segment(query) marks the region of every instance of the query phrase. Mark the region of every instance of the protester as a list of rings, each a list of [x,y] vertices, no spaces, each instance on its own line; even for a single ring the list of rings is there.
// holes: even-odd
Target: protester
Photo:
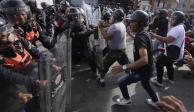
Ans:
[[[168,81],[169,83],[173,84],[174,82],[174,69],[173,64],[175,61],[179,61],[183,59],[184,50],[185,42],[184,44],[185,32],[183,23],[184,21],[184,13],[180,11],[176,11],[172,14],[171,25],[172,26],[173,26],[169,31],[167,35],[167,37],[160,36],[155,34],[156,33],[150,32],[151,37],[156,39],[164,43],[167,43],[167,48],[166,46],[167,54],[167,55],[162,54],[158,56],[156,64],[157,74],[157,80],[155,79],[151,80],[152,82],[158,86],[162,87],[163,86],[162,81],[163,77],[164,67],[165,65],[167,69]]]
[[[129,63],[129,61],[127,55],[125,51],[126,47],[126,28],[123,22],[124,16],[124,12],[120,9],[113,11],[112,22],[113,24],[109,27],[104,28],[102,23],[101,25],[100,23],[99,27],[101,31],[103,38],[108,41],[108,45],[110,50],[109,51],[105,56],[103,60],[103,67],[101,71],[100,72],[100,76],[97,81],[99,86],[104,87],[105,85],[105,75],[108,71],[110,66],[116,61],[118,61],[121,65],[125,65],[125,64]]]
[[[121,66],[113,66],[112,69],[113,74],[128,70],[131,70],[132,72],[128,74],[123,76],[118,80],[119,86],[120,89],[123,96],[123,98],[121,98],[115,102],[121,105],[131,104],[131,99],[128,92],[127,85],[141,81],[141,83],[143,87],[149,95],[151,98],[152,99],[147,99],[147,103],[152,106],[156,108],[157,108],[156,103],[158,102],[158,98],[156,95],[156,94],[150,85],[150,83],[149,81],[153,74],[152,75],[153,70],[152,65],[153,67],[152,48],[152,44],[149,36],[145,29],[146,26],[147,28],[148,22],[148,18],[149,18],[147,13],[141,10],[136,10],[131,16],[130,21],[130,25],[131,31],[135,33],[134,44],[134,63],[128,64]]]

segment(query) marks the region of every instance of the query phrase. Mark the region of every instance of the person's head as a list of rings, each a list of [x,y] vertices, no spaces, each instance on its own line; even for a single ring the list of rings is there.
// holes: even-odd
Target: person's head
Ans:
[[[124,11],[121,9],[117,9],[113,12],[111,20],[112,18],[113,20],[112,21],[113,23],[123,21],[124,17]]]
[[[132,15],[127,18],[129,21],[129,25],[132,32],[138,32],[142,30],[146,27],[148,26],[149,22],[149,15],[144,11],[140,10],[136,10]]]
[[[56,11],[55,7],[54,7],[51,5],[49,5],[45,11],[47,16],[52,15],[54,15]]]
[[[10,25],[12,24],[9,24],[6,18],[1,15],[0,16],[0,46],[2,46],[3,44],[3,46],[9,42],[8,36],[12,33],[13,29],[14,28]]]
[[[80,10],[78,8],[72,7],[68,9],[67,14],[68,20],[73,21],[79,21],[80,17]]]
[[[24,1],[30,8],[32,12],[32,13],[36,13],[37,5],[36,0],[24,0]]]
[[[106,11],[102,17],[102,20],[107,21],[109,21],[112,15],[108,10],[107,13]]]
[[[45,2],[41,2],[40,4],[43,9],[46,9],[48,6],[49,5]]]
[[[185,14],[181,11],[176,11],[172,13],[171,20],[171,26],[175,26],[184,22],[185,18]]]
[[[64,13],[65,13],[67,8],[71,6],[70,5],[68,1],[64,0],[62,0],[60,3],[60,11]]]
[[[161,9],[159,12],[159,17],[162,18],[166,18],[168,15],[168,10],[164,9]]]
[[[28,19],[29,18],[30,18],[31,13],[30,8],[22,1],[24,0],[3,0],[1,3],[1,9],[3,13],[5,13],[11,23],[12,22],[14,24],[19,25],[26,24]]]
[[[173,9],[168,9],[168,16],[171,16],[173,12]]]

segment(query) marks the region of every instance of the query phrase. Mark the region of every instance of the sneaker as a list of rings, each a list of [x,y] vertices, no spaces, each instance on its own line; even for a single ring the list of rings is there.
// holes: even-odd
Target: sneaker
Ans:
[[[175,82],[175,81],[168,79],[166,81],[171,84],[174,84]]]
[[[123,98],[120,98],[116,99],[115,103],[119,105],[130,105],[131,103],[131,99],[127,99],[129,100]]]
[[[160,109],[151,99],[147,99],[146,102],[147,104],[154,108],[158,110],[160,110]]]
[[[156,80],[158,79],[151,79],[151,82],[156,85],[160,87],[163,87],[163,84],[160,83]]]
[[[105,87],[105,83],[104,79],[98,78],[97,81],[97,85],[101,87]]]

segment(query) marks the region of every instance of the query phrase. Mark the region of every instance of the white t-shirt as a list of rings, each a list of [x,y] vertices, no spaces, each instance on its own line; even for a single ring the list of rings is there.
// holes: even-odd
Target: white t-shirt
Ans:
[[[180,48],[181,48],[180,54],[178,60],[184,59],[183,58],[184,53],[185,41],[184,43],[185,35],[185,30],[183,24],[180,24],[176,26],[171,28],[167,34],[167,36],[171,36],[175,38],[176,40],[170,43],[168,43],[168,47],[170,45],[176,45]]]
[[[119,23],[115,23],[111,25],[108,29],[108,33],[111,34],[112,34],[111,40],[110,38],[108,45],[109,44],[110,49],[115,50],[125,49],[126,47],[126,28],[124,24],[122,23],[124,22],[117,22]]]

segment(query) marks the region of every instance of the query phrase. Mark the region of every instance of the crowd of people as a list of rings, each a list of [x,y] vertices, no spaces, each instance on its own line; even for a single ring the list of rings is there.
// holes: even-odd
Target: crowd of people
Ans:
[[[163,86],[162,82],[164,71],[164,65],[167,69],[168,82],[174,84],[175,82],[173,65],[176,63],[187,64],[190,69],[194,71],[194,59],[192,56],[192,50],[185,50],[186,43],[185,36],[187,31],[191,32],[188,36],[192,39],[194,32],[193,30],[194,20],[192,16],[187,16],[181,11],[175,11],[163,9],[159,10],[154,16],[142,10],[136,10],[127,15],[121,8],[115,9],[102,8],[102,17],[97,26],[93,25],[88,25],[87,15],[82,8],[71,6],[69,2],[63,0],[57,5],[49,5],[45,2],[41,3],[42,9],[38,9],[36,5],[36,1],[30,0],[2,0],[0,3],[0,55],[1,59],[0,72],[0,80],[1,94],[6,96],[4,100],[0,98],[1,112],[40,112],[39,95],[38,96],[39,90],[47,85],[48,80],[40,80],[38,74],[31,74],[31,68],[33,63],[37,63],[43,56],[43,52],[39,50],[40,45],[37,45],[37,41],[41,42],[42,46],[49,51],[49,50],[53,49],[58,42],[58,35],[66,31],[70,31],[69,35],[72,40],[72,60],[73,66],[84,60],[87,63],[94,75],[97,75],[97,86],[104,87],[106,86],[105,76],[111,66],[111,70],[114,75],[124,71],[127,74],[118,79],[118,87],[119,87],[123,97],[116,100],[117,104],[122,105],[131,104],[131,99],[128,92],[127,85],[140,81],[143,87],[152,99],[147,99],[147,103],[152,106],[165,112],[187,112],[186,108],[182,102],[173,96],[165,96],[160,100],[151,86],[150,82],[159,87]],[[102,60],[101,67],[96,59],[96,48],[91,48],[88,43],[92,34],[96,40],[103,39],[105,40],[106,47],[102,50],[103,54],[101,58]],[[126,42],[128,35],[134,39],[133,47],[134,63],[130,62],[126,50],[127,46]],[[53,62],[51,66],[52,70],[60,73],[61,67],[57,62]],[[25,106],[15,106],[15,104],[11,104],[8,99],[14,99],[22,101]],[[166,51],[158,52],[155,60],[154,57],[154,52],[162,48]],[[17,85],[24,85],[27,91],[23,92]],[[156,78],[152,78],[154,69],[156,72]],[[116,61],[120,64],[112,66]],[[54,87],[58,87],[56,83],[52,83]],[[60,82],[65,81],[61,76]]]

